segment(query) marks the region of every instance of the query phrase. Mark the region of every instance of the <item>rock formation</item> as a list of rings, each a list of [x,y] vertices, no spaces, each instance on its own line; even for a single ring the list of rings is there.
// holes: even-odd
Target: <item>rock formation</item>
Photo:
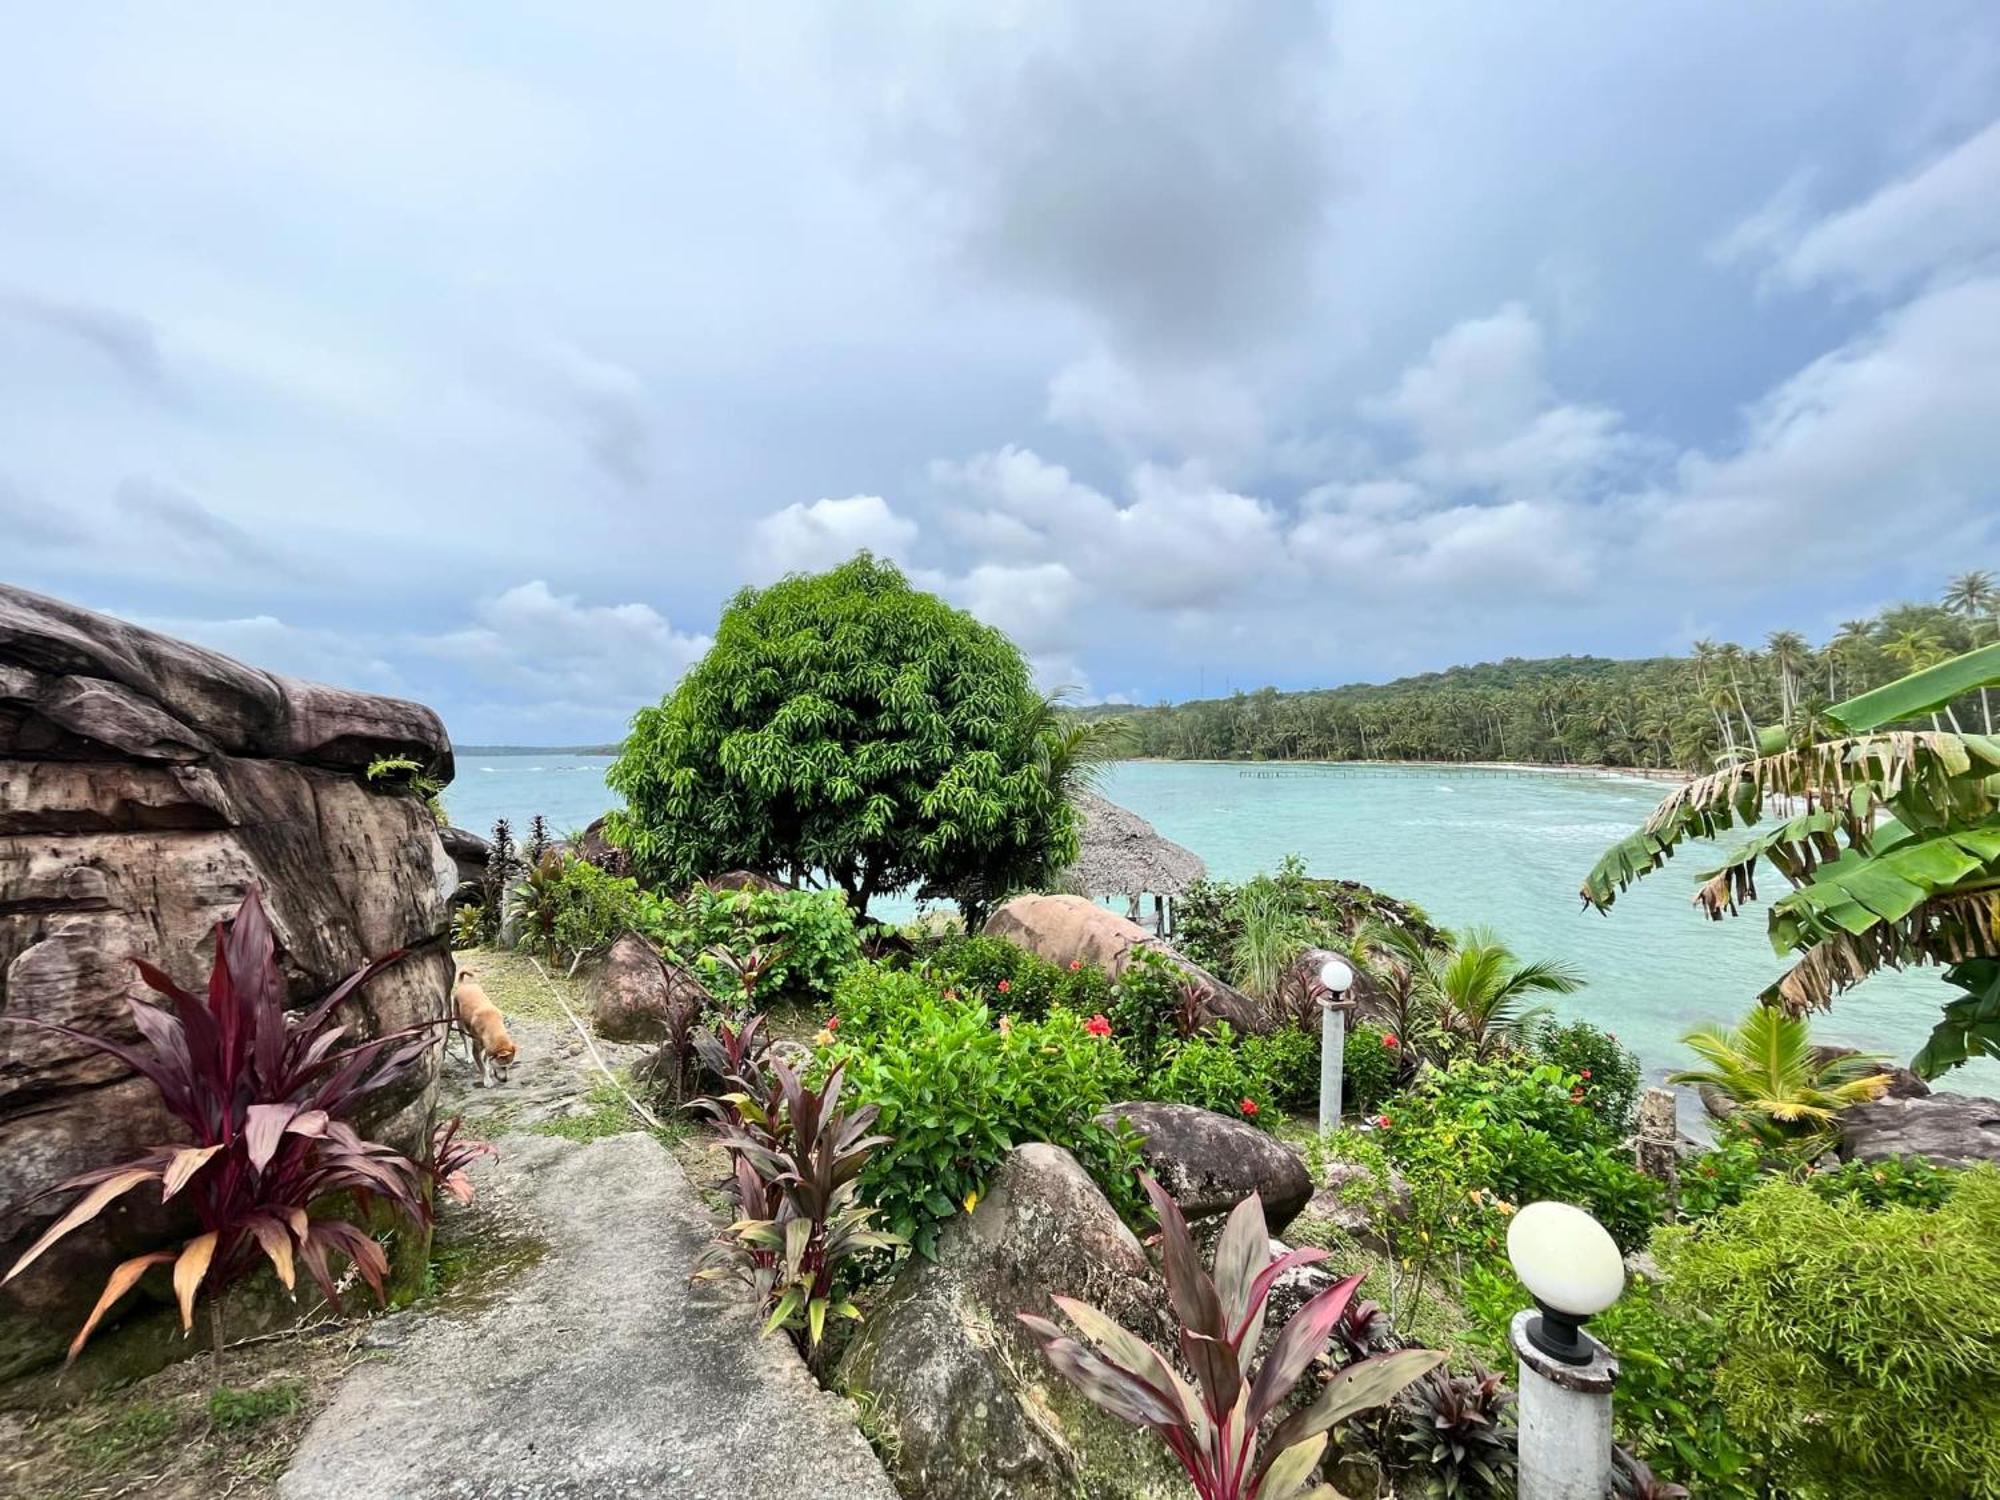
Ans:
[[[1870,1161],[1899,1156],[1921,1156],[1938,1166],[1968,1166],[1983,1162],[2000,1163],[2000,1099],[1937,1092],[1926,1097],[1890,1097],[1851,1109],[1841,1115],[1839,1154],[1842,1159]]]
[[[1142,1138],[1140,1149],[1147,1168],[1190,1221],[1225,1214],[1252,1193],[1261,1193],[1268,1227],[1276,1234],[1292,1221],[1312,1196],[1313,1184],[1301,1157],[1266,1133],[1242,1121],[1191,1105],[1159,1102],[1133,1102],[1113,1105],[1097,1118],[1108,1127],[1122,1119],[1130,1123]]]
[[[588,978],[587,991],[593,1029],[608,1040],[636,1043],[665,1041],[669,1033],[669,1018],[678,1007],[692,1003],[698,1014],[714,1004],[703,984],[688,970],[666,960],[648,940],[636,932],[625,932],[611,945]]]
[[[423,945],[351,1001],[352,1024],[370,1033],[442,1013],[452,966],[441,939],[445,897],[456,877],[421,798],[370,788],[363,773],[373,758],[412,757],[448,780],[452,753],[437,716],[415,704],[274,676],[204,649],[26,591],[0,584],[0,1016],[42,1018],[129,1041],[134,955],[156,963],[184,985],[205,986],[211,929],[253,883],[263,891],[295,1002],[325,990],[373,955]],[[19,1204],[57,1181],[169,1135],[149,1085],[112,1058],[45,1032],[0,1025],[0,1264],[9,1264],[63,1203]],[[155,1243],[167,1228],[158,1208],[134,1193],[0,1291],[0,1376],[60,1352],[115,1261]],[[416,1097],[382,1101],[384,1137],[414,1148],[429,1125],[429,1081]]]
[[[1270,1030],[1271,1020],[1259,1003],[1173,951],[1144,928],[1078,895],[1023,895],[1010,900],[997,909],[982,929],[1051,962],[1066,964],[1075,959],[1102,968],[1114,978],[1121,974],[1137,950],[1150,949],[1168,956],[1201,992],[1204,1020],[1226,1020],[1240,1032]]]
[[[1089,1301],[1144,1338],[1160,1342],[1165,1333],[1163,1289],[1143,1249],[1075,1159],[1052,1144],[1028,1144],[1008,1154],[973,1214],[954,1218],[941,1236],[937,1261],[912,1260],[882,1302],[871,1309],[837,1371],[837,1388],[865,1398],[888,1441],[882,1445],[902,1494],[933,1500],[1153,1500],[1186,1495],[1186,1484],[1154,1435],[1097,1413],[1049,1364],[1015,1314],[1026,1310],[1053,1317],[1052,1293]]]

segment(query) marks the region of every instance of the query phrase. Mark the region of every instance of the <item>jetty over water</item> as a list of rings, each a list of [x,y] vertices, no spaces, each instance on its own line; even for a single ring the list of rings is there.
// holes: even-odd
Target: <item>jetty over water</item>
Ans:
[[[1417,773],[1453,778],[1490,778],[1523,779],[1553,776],[1593,779],[1616,779],[1683,780],[1682,774],[1637,768],[1554,765],[1542,766],[1413,762],[1345,762],[1276,766],[1265,765],[1245,767],[1238,772],[1240,778],[1263,780],[1383,778]]]

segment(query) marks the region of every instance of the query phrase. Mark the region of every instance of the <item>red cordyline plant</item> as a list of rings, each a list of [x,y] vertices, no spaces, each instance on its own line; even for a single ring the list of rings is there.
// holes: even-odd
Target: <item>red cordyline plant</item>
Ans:
[[[768,1062],[769,1092],[761,1101],[745,1091],[696,1102],[720,1123],[722,1143],[731,1155],[732,1171],[724,1187],[736,1203],[739,1215],[693,1278],[704,1281],[734,1274],[749,1284],[767,1310],[766,1335],[782,1327],[804,1328],[809,1352],[819,1349],[828,1316],[861,1316],[837,1283],[843,1265],[862,1251],[900,1246],[902,1237],[869,1228],[874,1209],[856,1204],[857,1178],[872,1151],[890,1137],[867,1134],[879,1111],[872,1105],[849,1114],[838,1109],[843,1070],[836,1066],[818,1090],[808,1087],[782,1060]]]
[[[1299,1249],[1273,1259],[1261,1201],[1254,1193],[1233,1210],[1216,1248],[1214,1275],[1205,1272],[1177,1204],[1149,1175],[1140,1175],[1161,1223],[1167,1289],[1180,1325],[1178,1347],[1194,1381],[1184,1378],[1169,1358],[1090,1304],[1062,1296],[1052,1299],[1084,1338],[1081,1343],[1048,1319],[1024,1312],[1020,1320],[1040,1337],[1048,1360],[1094,1404],[1117,1418],[1153,1429],[1182,1466],[1201,1500],[1285,1500],[1306,1495],[1334,1425],[1387,1402],[1446,1358],[1431,1350],[1405,1350],[1362,1359],[1335,1373],[1312,1402],[1290,1413],[1260,1442],[1260,1426],[1280,1407],[1328,1344],[1363,1277],[1350,1275],[1315,1295],[1291,1318],[1255,1371],[1249,1367],[1262,1337],[1268,1296],[1279,1275],[1326,1258],[1325,1250]],[[1309,1491],[1309,1500],[1338,1500],[1333,1488],[1322,1485]]]
[[[3,1281],[24,1273],[50,1247],[138,1186],[158,1182],[162,1200],[190,1199],[202,1230],[177,1250],[150,1251],[117,1265],[68,1352],[73,1361],[107,1312],[154,1266],[169,1264],[185,1330],[190,1330],[196,1296],[208,1296],[218,1369],[222,1347],[220,1295],[265,1259],[289,1291],[301,1263],[332,1305],[339,1306],[331,1256],[345,1257],[381,1301],[388,1262],[381,1245],[354,1222],[309,1214],[313,1206],[335,1195],[350,1194],[365,1217],[379,1199],[415,1223],[430,1218],[424,1168],[400,1152],[361,1136],[346,1120],[365,1096],[404,1077],[432,1046],[430,1022],[354,1043],[332,1017],[340,1003],[404,953],[400,950],[364,966],[295,1018],[289,1018],[271,928],[256,889],[249,890],[232,922],[217,925],[215,957],[206,998],[189,993],[153,965],[134,959],[144,983],[167,1003],[128,1002],[142,1042],[136,1047],[51,1022],[6,1018],[68,1037],[116,1057],[153,1082],[165,1107],[185,1126],[192,1143],[157,1145],[124,1162],[81,1173],[37,1197],[75,1191],[82,1195],[16,1262]],[[457,1193],[466,1149],[446,1135],[446,1188]]]

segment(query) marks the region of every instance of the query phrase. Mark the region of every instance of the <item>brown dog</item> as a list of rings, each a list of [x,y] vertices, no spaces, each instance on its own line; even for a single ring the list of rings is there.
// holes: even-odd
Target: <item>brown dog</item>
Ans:
[[[478,1075],[474,1086],[485,1087],[490,1073],[494,1084],[504,1084],[518,1049],[508,1033],[501,1013],[479,984],[473,970],[464,969],[459,972],[453,991],[459,1024],[469,1037]]]

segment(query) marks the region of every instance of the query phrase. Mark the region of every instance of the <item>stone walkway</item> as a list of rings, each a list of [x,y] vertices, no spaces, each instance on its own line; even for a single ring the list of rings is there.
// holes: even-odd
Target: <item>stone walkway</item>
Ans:
[[[355,1370],[306,1435],[278,1487],[282,1500],[889,1500],[896,1494],[857,1427],[853,1407],[819,1389],[782,1335],[764,1340],[744,1289],[730,1284],[689,1288],[688,1276],[718,1225],[672,1154],[649,1134],[618,1134],[582,1144],[518,1129],[574,1111],[594,1078],[581,1043],[565,1022],[513,1013],[509,1019],[523,1053],[510,1084],[472,1092],[470,1065],[453,1051],[443,1085],[443,1110],[464,1109],[472,1136],[509,1121],[498,1160],[474,1168],[478,1196],[471,1208],[444,1211],[477,1215],[497,1265],[520,1265],[524,1241],[540,1251],[526,1270],[498,1270],[494,1292],[482,1293],[477,1263],[441,1300],[443,1310],[387,1318],[369,1336],[385,1357]],[[598,1044],[615,1066],[645,1050]]]
[[[894,1500],[895,1492],[859,1431],[850,1405],[820,1390],[782,1337],[762,1340],[747,1300],[725,1288],[689,1290],[688,1274],[716,1227],[674,1158],[650,1136],[626,1133],[581,1145],[550,1137],[514,1135],[500,1142],[502,1162],[479,1173],[485,1213],[504,1213],[546,1243],[546,1253],[486,1306],[466,1314],[422,1318],[382,1362],[357,1368],[303,1441],[278,1489],[284,1500],[758,1500]]]

